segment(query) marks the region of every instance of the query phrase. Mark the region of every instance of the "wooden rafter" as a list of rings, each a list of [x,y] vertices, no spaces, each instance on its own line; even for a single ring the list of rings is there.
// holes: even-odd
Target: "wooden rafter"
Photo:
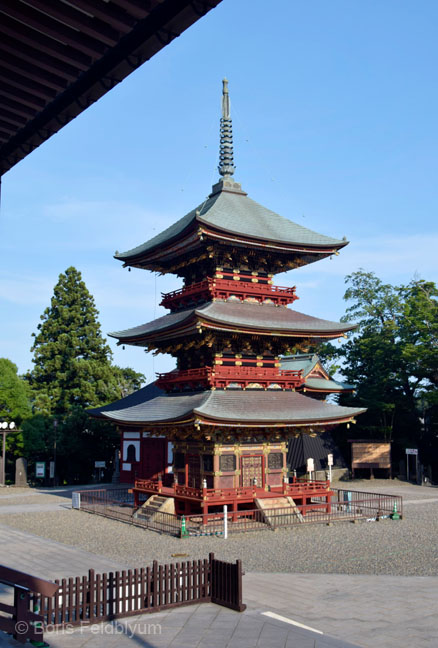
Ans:
[[[0,174],[4,173],[64,125],[74,118],[211,9],[222,0],[82,0],[71,2],[56,0],[3,0],[0,4],[0,80],[2,87],[0,106],[6,110],[2,118],[0,154]]]

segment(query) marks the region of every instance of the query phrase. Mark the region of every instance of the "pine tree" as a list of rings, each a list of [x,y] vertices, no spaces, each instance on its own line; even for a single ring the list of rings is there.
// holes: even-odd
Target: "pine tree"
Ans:
[[[31,350],[34,354],[34,367],[28,377],[35,396],[35,409],[43,414],[63,416],[76,407],[86,408],[100,405],[120,396],[118,392],[117,378],[111,365],[112,354],[110,349],[102,335],[94,300],[87,289],[79,271],[75,267],[71,267],[59,276],[50,305],[44,312]]]

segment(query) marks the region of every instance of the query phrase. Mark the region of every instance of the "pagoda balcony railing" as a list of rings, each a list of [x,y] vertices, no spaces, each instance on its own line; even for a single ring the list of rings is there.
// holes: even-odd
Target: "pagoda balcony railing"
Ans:
[[[286,305],[298,299],[296,295],[296,287],[286,287],[274,286],[269,283],[262,283],[256,278],[243,275],[235,275],[233,279],[219,278],[208,278],[202,281],[168,293],[162,293],[162,300],[160,305],[172,309],[190,306],[204,300],[219,299],[227,299],[234,297],[240,300],[254,300],[261,303],[268,300],[276,305]],[[257,283],[252,280],[256,279]]]
[[[227,488],[211,488],[193,487],[182,485],[175,483],[169,487],[163,486],[162,480],[139,479],[135,481],[134,490],[142,492],[159,493],[184,499],[189,499],[213,503],[217,503],[242,499],[243,500],[250,500],[255,497],[275,497],[280,495],[296,497],[303,496],[323,496],[330,492],[330,481],[326,480],[317,480],[306,482],[298,481],[295,477],[291,483],[284,482],[281,486],[271,488],[271,491],[266,492],[264,488],[259,487],[255,485],[243,487]]]
[[[219,389],[235,388],[286,389],[296,389],[304,383],[303,375],[301,370],[286,370],[282,371],[275,367],[251,367],[214,365],[214,368],[206,367],[184,370],[176,370],[163,374],[157,374],[157,386],[166,390],[175,389],[192,389],[212,387]]]

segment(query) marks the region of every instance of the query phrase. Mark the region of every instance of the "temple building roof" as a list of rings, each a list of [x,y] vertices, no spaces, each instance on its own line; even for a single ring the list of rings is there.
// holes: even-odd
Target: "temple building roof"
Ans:
[[[261,390],[220,390],[186,393],[168,394],[158,388],[153,383],[139,391],[110,405],[87,411],[94,417],[105,418],[120,424],[142,425],[188,421],[210,424],[225,424],[229,426],[254,426],[279,425],[283,426],[328,425],[349,421],[366,410],[335,405],[313,399],[291,391],[270,392]]]
[[[196,237],[192,244],[199,243],[201,235],[223,238],[232,235],[252,240],[255,244],[263,242],[265,247],[271,243],[277,245],[286,245],[290,251],[299,251],[308,250],[322,253],[326,256],[334,253],[349,243],[345,240],[340,240],[320,234],[291,221],[259,204],[247,196],[233,179],[225,179],[213,187],[213,192],[205,201],[164,231],[141,245],[122,253],[116,253],[115,257],[130,265],[156,251],[160,248],[165,248],[180,237],[196,230]]]
[[[330,338],[338,337],[356,326],[321,319],[306,315],[286,307],[276,307],[272,305],[235,302],[215,301],[195,308],[191,308],[168,314],[144,325],[117,332],[109,333],[110,337],[115,337],[122,343],[141,344],[142,340],[164,338],[169,335],[173,338],[179,330],[185,334],[196,331],[200,327],[221,330],[246,331],[293,336],[306,336]]]
[[[355,386],[347,383],[335,380],[328,374],[317,354],[298,354],[296,355],[283,357],[281,361],[281,370],[301,370],[305,379],[303,388],[311,392],[324,392],[329,393],[354,391]]]
[[[327,458],[328,454],[333,454],[334,464],[337,467],[347,467],[338,447],[334,441],[330,431],[325,431],[317,435],[301,434],[289,440],[287,458],[287,465],[290,470],[299,470],[306,473],[306,463],[308,458],[313,458],[314,462],[315,470],[323,470],[327,468]]]
[[[244,248],[281,256],[281,263],[274,268],[277,273],[312,262],[336,253],[341,248],[348,244],[348,240],[333,238],[313,231],[282,216],[251,199],[234,178],[235,171],[232,126],[228,81],[224,78],[223,85],[219,164],[218,169],[221,179],[213,186],[212,191],[204,201],[164,231],[142,244],[122,253],[116,252],[114,257],[129,265],[165,272],[174,272],[189,262],[194,264],[200,258],[195,255],[207,248],[210,252],[218,242],[232,250]]]

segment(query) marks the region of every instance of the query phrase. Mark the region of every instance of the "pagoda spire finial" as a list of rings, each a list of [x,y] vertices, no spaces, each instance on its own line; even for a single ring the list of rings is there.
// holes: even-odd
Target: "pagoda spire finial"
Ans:
[[[233,146],[232,123],[230,115],[230,102],[228,88],[228,81],[225,77],[223,80],[222,105],[222,116],[220,122],[220,145],[219,164],[218,168],[220,176],[228,177],[233,176],[235,169],[233,157]]]

